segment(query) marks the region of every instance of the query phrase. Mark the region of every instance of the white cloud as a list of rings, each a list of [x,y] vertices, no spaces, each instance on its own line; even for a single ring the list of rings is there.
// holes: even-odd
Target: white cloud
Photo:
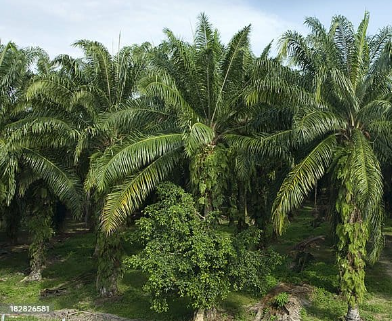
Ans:
[[[224,1],[202,0],[197,1],[159,0],[142,1],[138,0],[113,0],[109,1],[99,0],[75,0],[63,1],[43,0],[39,1],[17,0],[5,0],[6,20],[3,24],[7,26],[7,30],[0,30],[3,40],[18,40],[19,46],[40,45],[53,56],[60,53],[78,54],[77,50],[69,46],[76,40],[85,38],[102,42],[111,50],[117,47],[118,36],[121,31],[122,45],[148,41],[158,44],[164,37],[162,31],[164,27],[168,27],[176,34],[187,40],[192,40],[192,31],[195,27],[197,22],[197,15],[201,12],[205,12],[214,26],[220,31],[222,39],[225,43],[239,30],[248,24],[252,24],[251,43],[255,53],[259,54],[262,50],[273,38],[277,38],[287,29],[301,29],[302,27],[263,11],[243,1],[235,0]],[[17,19],[17,15],[22,18]]]

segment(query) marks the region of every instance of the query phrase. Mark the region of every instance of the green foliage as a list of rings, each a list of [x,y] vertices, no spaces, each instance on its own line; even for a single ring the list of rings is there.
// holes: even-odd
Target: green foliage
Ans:
[[[273,298],[273,303],[276,307],[281,308],[283,307],[288,303],[289,299],[289,294],[286,292],[281,292]]]
[[[190,165],[191,179],[194,190],[194,195],[196,195],[197,201],[203,211],[205,217],[207,218],[210,213],[219,209],[222,204],[228,176],[228,167],[227,150],[221,145],[213,145],[211,144],[204,147],[197,153],[193,157]]]
[[[233,288],[236,291],[241,290],[246,291],[254,295],[263,294],[277,284],[277,280],[272,273],[276,265],[279,265],[282,261],[282,257],[272,250],[267,250],[263,251],[257,249],[260,243],[262,232],[258,229],[254,227],[251,227],[233,236],[232,241],[232,245],[235,250],[236,254],[235,258],[231,260],[229,271]]]
[[[332,293],[328,291],[323,288],[315,288],[314,292],[312,293],[311,298],[312,306],[307,309],[307,314],[310,320],[313,320],[309,317],[313,316],[317,316],[317,320],[338,320],[344,313],[347,308],[347,304],[342,300]]]
[[[362,223],[347,223],[337,225],[337,236],[339,237],[338,248],[338,256],[337,263],[340,269],[340,287],[343,295],[347,297],[349,303],[353,305],[362,301],[366,290],[364,281],[365,277],[365,262],[364,258],[366,254],[366,248],[365,248],[368,232],[367,227]]]
[[[191,195],[184,192],[181,188],[167,182],[158,187],[159,202],[146,207],[145,212],[146,217],[141,218],[137,223],[138,227],[138,237],[144,245],[144,249],[138,254],[126,259],[126,263],[130,266],[141,268],[149,276],[144,289],[153,296],[152,308],[157,311],[167,311],[167,298],[171,296],[189,298],[193,309],[204,308],[208,309],[214,307],[234,289],[238,290],[246,287],[259,293],[265,291],[265,279],[279,260],[276,254],[266,255],[255,248],[261,232],[255,231],[235,237],[212,230],[209,225],[197,211]]]
[[[182,299],[168,300],[169,308],[168,312],[159,314],[150,309],[150,296],[143,291],[142,287],[147,277],[139,270],[124,270],[124,276],[119,282],[120,298],[101,300],[97,298],[94,281],[97,261],[93,255],[95,243],[95,233],[81,233],[84,224],[72,221],[67,223],[66,233],[73,237],[59,238],[55,237],[52,241],[53,247],[48,248],[47,254],[49,259],[41,282],[22,283],[23,273],[28,267],[28,251],[14,251],[0,257],[0,270],[1,280],[0,294],[3,303],[21,302],[26,301],[37,304],[50,304],[56,309],[81,309],[91,312],[96,311],[115,314],[124,318],[149,320],[180,321],[190,320],[193,312],[187,307],[189,301]],[[314,292],[309,299],[310,303],[303,308],[307,315],[304,321],[325,321],[338,320],[345,312],[346,304],[337,293],[337,278],[338,272],[329,242],[313,249],[316,260],[301,273],[290,272],[285,264],[274,271],[272,276],[283,282],[294,282],[296,276],[298,285],[306,283],[321,289]],[[390,303],[392,296],[392,280],[388,275],[387,265],[378,263],[367,268],[365,281],[368,292],[365,296],[365,302],[360,305],[363,318],[367,320],[388,321],[392,319],[392,308]],[[328,230],[328,223],[324,223],[314,231],[310,224],[312,217],[310,211],[304,211],[288,228],[284,236],[273,246],[283,253],[287,253],[294,244],[311,235],[325,234]],[[253,320],[254,316],[249,315],[249,308],[261,300],[259,296],[251,296],[242,292],[231,292],[218,308],[235,320]],[[39,293],[44,288],[55,288],[60,286],[68,288],[66,292],[54,297],[40,298]],[[127,254],[138,253],[139,249],[135,243],[131,244],[126,237],[122,243]],[[385,260],[389,262],[392,255],[392,248],[386,247],[383,253]],[[391,234],[392,220],[385,225],[385,231]],[[228,233],[226,226],[218,226],[220,233]],[[131,229],[125,233],[133,238],[135,230]],[[0,243],[5,240],[4,233],[0,233]],[[290,279],[285,275],[290,273]]]

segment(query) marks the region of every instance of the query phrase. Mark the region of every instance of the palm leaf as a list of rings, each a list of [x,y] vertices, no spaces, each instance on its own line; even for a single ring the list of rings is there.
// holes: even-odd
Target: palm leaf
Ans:
[[[107,195],[105,204],[102,215],[102,229],[108,233],[112,233],[122,224],[126,217],[130,215],[141,205],[152,190],[156,187],[159,182],[163,181],[179,162],[181,158],[181,150],[175,150],[161,156],[128,180],[124,184],[117,186],[115,190]]]
[[[200,123],[194,123],[191,127],[189,132],[184,135],[185,149],[188,156],[192,155],[202,146],[209,144],[211,144],[215,136],[214,131],[208,126],[204,124]]]
[[[331,164],[334,152],[337,145],[336,136],[332,134],[320,142],[299,164],[294,167],[284,180],[275,200],[273,206],[273,211],[272,216],[275,228],[278,234],[282,233],[285,220],[288,213],[299,206],[303,201],[306,195],[310,192],[317,182],[324,174],[329,165]]]
[[[156,136],[143,137],[136,140],[126,141],[118,146],[116,145],[106,150],[103,155],[95,160],[91,167],[94,171],[88,175],[94,178],[94,182],[93,186],[97,187],[99,191],[103,191],[116,182],[144,166],[153,162],[156,158],[179,148],[183,145],[182,138],[182,134],[171,133],[169,134],[163,134]],[[88,179],[85,187],[92,188],[91,184]]]
[[[30,149],[25,149],[23,155],[23,162],[30,167],[33,173],[43,179],[57,197],[72,211],[75,216],[80,216],[82,207],[82,191],[77,178],[68,171],[63,168],[47,157]]]

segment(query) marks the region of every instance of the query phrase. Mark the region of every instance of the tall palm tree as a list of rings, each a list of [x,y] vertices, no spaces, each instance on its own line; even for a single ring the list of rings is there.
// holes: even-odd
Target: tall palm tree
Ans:
[[[390,142],[392,138],[391,69],[392,29],[388,27],[380,30],[376,35],[370,37],[366,34],[370,15],[366,13],[357,30],[344,16],[334,16],[328,30],[316,18],[308,18],[304,21],[310,29],[310,34],[305,37],[294,31],[287,31],[280,40],[280,52],[302,77],[296,86],[280,89],[284,92],[297,92],[297,102],[292,110],[293,120],[292,129],[287,132],[287,143],[297,151],[296,163],[283,181],[273,206],[273,218],[277,232],[281,234],[288,213],[301,205],[305,198],[323,176],[328,175],[332,178],[331,188],[334,192],[331,201],[336,220],[337,248],[337,261],[340,273],[340,288],[348,303],[347,320],[360,320],[358,306],[365,293],[365,267],[366,245],[370,237],[374,248],[369,258],[375,259],[382,239],[381,228],[383,217],[383,184],[380,163],[391,159],[392,153]]]
[[[189,173],[191,184],[206,217],[222,203],[222,194],[227,174],[227,161],[228,135],[246,126],[248,108],[244,102],[243,95],[247,84],[246,78],[253,61],[249,46],[249,26],[238,32],[225,47],[220,41],[218,31],[213,30],[205,15],[201,13],[195,34],[194,43],[190,44],[179,39],[169,30],[165,29],[167,40],[151,54],[151,63],[148,75],[141,80],[139,87],[146,106],[139,109],[138,117],[127,117],[130,135],[94,159],[86,186],[100,190],[109,190],[104,206],[102,223],[106,232],[112,232],[143,203],[147,196],[158,183],[180,168]],[[136,131],[132,124],[137,124],[141,119],[153,119],[153,123]]]

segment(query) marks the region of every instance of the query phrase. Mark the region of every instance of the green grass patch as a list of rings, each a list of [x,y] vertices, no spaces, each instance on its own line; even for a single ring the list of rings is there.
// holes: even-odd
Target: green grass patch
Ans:
[[[105,299],[98,298],[95,287],[96,260],[93,256],[95,241],[95,236],[92,232],[84,234],[76,234],[69,238],[54,244],[53,248],[48,250],[48,264],[43,273],[43,280],[39,282],[24,283],[20,282],[24,277],[29,265],[27,248],[20,252],[7,254],[0,259],[0,302],[8,304],[30,304],[51,305],[55,309],[76,309],[109,313],[129,318],[139,318],[147,320],[188,320],[192,312],[187,303],[183,301],[170,302],[170,309],[168,313],[158,314],[150,309],[150,298],[143,292],[142,287],[145,279],[141,272],[133,270],[126,271],[123,278],[119,281],[120,297]],[[40,292],[46,288],[56,288],[60,286],[65,288],[66,292],[60,295],[40,298]],[[134,248],[129,244],[124,244],[125,250],[131,252]],[[27,319],[34,320],[32,316]],[[16,320],[27,320],[19,318]]]
[[[91,233],[80,233],[54,243],[48,252],[48,263],[43,275],[43,282],[21,283],[29,266],[27,247],[19,247],[0,258],[0,303],[52,305],[56,309],[77,309],[115,314],[123,317],[147,320],[178,321],[189,320],[193,313],[185,299],[170,301],[168,313],[157,314],[150,309],[150,298],[142,289],[146,278],[139,270],[127,270],[119,283],[120,296],[112,299],[101,299],[96,295],[95,284],[96,260],[93,256],[96,237]],[[329,223],[325,222],[316,228],[311,225],[313,219],[310,208],[304,208],[287,227],[286,233],[275,242],[272,247],[285,256],[285,260],[272,277],[278,281],[296,284],[308,283],[316,288],[310,299],[310,304],[300,312],[304,321],[326,321],[337,320],[345,314],[347,306],[338,293],[338,276]],[[368,321],[392,321],[392,277],[388,274],[387,266],[381,262],[367,267],[366,284],[368,290],[365,301],[360,307],[362,317]],[[231,293],[221,305],[220,312],[237,321],[248,321],[254,318],[250,313],[248,307],[255,304],[260,298],[254,297],[246,293]],[[290,268],[293,258],[289,253],[294,245],[310,236],[327,235],[326,241],[318,246],[312,247],[310,251],[314,258],[299,272],[295,272]],[[59,296],[40,298],[40,291],[46,288],[54,288],[63,285],[67,292]],[[141,250],[130,241],[132,237],[127,237],[124,243],[124,250],[129,255]],[[384,232],[387,237],[392,237],[392,218],[385,223]],[[392,263],[392,247],[385,247],[383,257]],[[19,321],[34,321],[39,319],[33,316],[12,318]],[[234,228],[224,225],[219,227],[222,233],[232,233]],[[130,230],[127,235],[133,235]]]
[[[301,314],[304,321],[324,321],[339,320],[346,312],[347,306],[344,300],[338,293],[338,271],[335,261],[335,256],[329,223],[325,222],[316,228],[312,227],[311,223],[313,219],[310,207],[306,207],[288,224],[285,234],[272,246],[279,252],[287,256],[284,262],[278,269],[276,275],[281,281],[300,285],[306,283],[316,287],[311,299],[311,304],[302,310]],[[386,271],[386,265],[379,262],[366,268],[366,277],[365,281],[368,292],[364,301],[360,308],[362,319],[369,321],[388,321],[392,320],[392,280],[391,274]],[[294,245],[307,238],[315,235],[326,235],[326,241],[321,245],[310,249],[310,253],[314,256],[314,260],[310,261],[301,272],[293,272],[290,268],[294,258],[290,254],[290,250]],[[384,235],[390,240],[392,236],[392,219],[388,219],[384,227]],[[383,258],[392,262],[392,247],[388,246],[384,248]]]

